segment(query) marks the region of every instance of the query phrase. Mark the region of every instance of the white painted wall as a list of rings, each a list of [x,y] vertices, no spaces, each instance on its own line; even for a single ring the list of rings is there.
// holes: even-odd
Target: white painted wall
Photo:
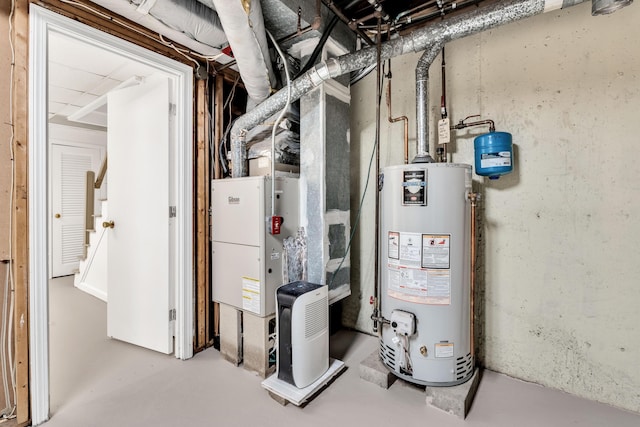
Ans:
[[[487,368],[633,411],[640,411],[640,246],[640,168],[636,167],[640,152],[640,140],[637,129],[640,106],[640,5],[635,4],[609,16],[591,17],[589,3],[550,13],[447,44],[448,109],[453,122],[475,113],[496,120],[497,129],[513,133],[516,161],[515,173],[496,181],[475,180],[484,196],[480,258],[485,268],[480,268],[481,361]],[[372,180],[352,252],[353,294],[345,308],[345,322],[362,330],[371,331],[369,296],[373,294],[374,184]],[[352,211],[355,218],[375,133],[375,72],[352,87]],[[393,59],[393,115],[409,115],[412,153],[415,148],[414,70],[419,53]],[[402,124],[388,125],[383,96],[382,165],[402,163]],[[473,162],[473,137],[485,129],[458,131],[451,147],[453,162]],[[431,68],[431,127],[440,114],[440,57]]]

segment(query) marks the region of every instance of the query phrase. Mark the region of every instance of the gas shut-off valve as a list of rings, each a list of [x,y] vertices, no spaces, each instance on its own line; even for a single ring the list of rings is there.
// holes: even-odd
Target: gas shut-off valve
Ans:
[[[413,313],[408,312],[400,310],[393,310],[391,314],[390,321],[390,325],[396,335],[411,336],[415,334],[416,327],[415,316]]]

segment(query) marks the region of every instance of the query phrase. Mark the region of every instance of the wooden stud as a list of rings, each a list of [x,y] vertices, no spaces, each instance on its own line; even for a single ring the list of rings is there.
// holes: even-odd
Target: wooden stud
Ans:
[[[215,179],[222,179],[220,167],[220,142],[222,137],[224,124],[224,113],[223,109],[224,97],[224,77],[218,74],[215,79],[215,89],[214,93],[215,101],[215,105],[214,148],[214,175]]]
[[[224,122],[224,112],[223,108],[224,98],[224,75],[219,74],[215,76],[214,105],[214,151],[213,155],[214,161],[214,179],[221,179],[222,177],[220,165],[220,141],[222,137]],[[214,310],[213,323],[214,336],[220,337],[220,305],[216,302],[213,307]]]
[[[208,87],[206,80],[198,80],[196,84],[196,137],[197,141],[196,156],[196,239],[196,270],[197,274],[196,291],[196,322],[197,326],[196,335],[196,351],[202,350],[207,346],[208,338],[207,330],[209,307],[208,294],[209,282],[208,278],[209,262],[208,252],[209,244],[209,228],[208,224],[209,210],[208,182],[209,172],[208,116],[206,104]]]
[[[13,264],[15,309],[14,319],[15,331],[16,393],[16,420],[19,425],[29,423],[29,310],[29,295],[28,291],[29,275],[29,249],[27,236],[29,235],[28,218],[28,72],[29,0],[17,0],[15,4],[14,21],[14,37],[15,61],[13,87],[13,115],[12,120],[14,132],[14,164],[15,168],[13,230]]]

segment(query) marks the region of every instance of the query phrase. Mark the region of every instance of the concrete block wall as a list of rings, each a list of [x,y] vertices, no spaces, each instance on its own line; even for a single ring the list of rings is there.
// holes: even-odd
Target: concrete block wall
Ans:
[[[591,17],[589,2],[567,9],[542,15],[446,44],[448,111],[453,123],[473,113],[495,120],[498,130],[512,132],[515,146],[515,173],[494,182],[475,176],[475,187],[483,193],[478,301],[480,362],[487,367],[512,376],[633,411],[640,412],[640,312],[636,306],[640,298],[640,221],[640,170],[637,166],[640,150],[637,127],[640,102],[640,5],[634,4],[611,15]],[[369,296],[373,295],[374,192],[368,191],[352,251],[352,296],[346,301],[343,322],[362,331],[371,332]],[[351,212],[355,217],[365,181],[375,133],[375,72],[352,87],[351,140],[352,183]],[[411,151],[415,149],[415,66],[420,53],[392,59],[393,115],[409,115]],[[381,165],[402,164],[402,125],[388,124],[383,102]],[[456,131],[450,148],[452,162],[473,163],[473,138],[485,129]],[[430,73],[430,127],[432,150],[434,123],[440,117],[440,58],[436,59]],[[376,188],[373,176],[368,188]]]

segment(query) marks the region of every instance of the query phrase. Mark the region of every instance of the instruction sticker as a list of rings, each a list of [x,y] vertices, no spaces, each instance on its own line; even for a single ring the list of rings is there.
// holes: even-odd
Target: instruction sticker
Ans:
[[[427,286],[427,291],[428,297],[426,303],[436,305],[451,305],[451,283],[450,270],[427,270],[427,275],[428,279]]]
[[[407,206],[427,206],[427,173],[426,169],[417,170],[403,171],[403,180],[402,184],[403,188],[402,192],[403,196],[402,205]]]
[[[451,236],[447,234],[438,235],[424,234],[422,236],[422,262],[421,266],[425,268],[442,269],[446,269],[450,268],[450,240]]]
[[[415,233],[400,233],[400,245],[399,249],[400,261],[400,265],[408,267],[421,267],[421,234]]]
[[[436,343],[435,346],[435,357],[438,358],[449,358],[454,356],[454,344],[452,343],[447,342],[445,343]]]
[[[433,305],[449,305],[451,301],[451,295],[450,276],[448,270],[431,270],[416,268],[408,268],[390,264],[388,266],[388,288],[387,292],[390,297],[409,302]]]
[[[400,246],[400,233],[396,232],[388,232],[388,257],[392,259],[399,260]]]
[[[260,301],[261,297],[260,286],[260,280],[246,277],[242,277],[242,309],[248,311],[259,314],[260,312]]]

